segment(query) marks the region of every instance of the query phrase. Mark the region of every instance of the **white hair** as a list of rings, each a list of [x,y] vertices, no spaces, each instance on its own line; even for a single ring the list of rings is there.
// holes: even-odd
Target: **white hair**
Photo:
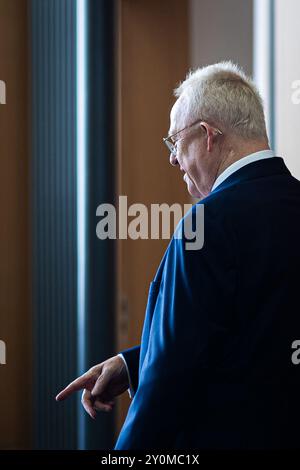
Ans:
[[[187,110],[188,114],[193,120],[200,119],[206,120],[210,123],[222,129],[222,125],[226,130],[246,139],[256,139],[267,138],[266,127],[262,99],[254,83],[243,71],[240,67],[229,61],[207,66],[188,73],[186,79],[173,91],[177,98],[183,94],[187,101]]]

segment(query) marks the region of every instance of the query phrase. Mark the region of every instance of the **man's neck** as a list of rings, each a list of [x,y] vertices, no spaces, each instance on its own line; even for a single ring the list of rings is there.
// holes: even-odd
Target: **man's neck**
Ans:
[[[243,143],[239,148],[234,150],[233,148],[226,152],[225,157],[221,158],[217,173],[216,178],[228,168],[232,164],[241,159],[253,153],[266,150],[270,150],[268,143],[264,141],[255,142],[251,141],[252,142]]]

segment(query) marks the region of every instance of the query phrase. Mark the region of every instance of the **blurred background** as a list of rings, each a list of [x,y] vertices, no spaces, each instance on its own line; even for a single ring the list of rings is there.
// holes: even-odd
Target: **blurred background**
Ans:
[[[0,75],[2,96],[0,107],[0,214],[0,339],[6,343],[6,364],[0,365],[0,449],[103,449],[112,447],[125,417],[130,401],[127,393],[120,397],[112,414],[100,414],[95,422],[82,412],[78,395],[59,405],[53,400],[57,392],[86,369],[126,348],[139,344],[148,289],[169,240],[99,240],[96,235],[96,209],[102,203],[118,204],[118,195],[126,195],[129,203],[191,203],[179,171],[171,168],[161,139],[168,133],[170,108],[174,102],[172,90],[185,76],[189,69],[229,59],[239,64],[254,77],[264,99],[271,145],[283,157],[294,176],[300,178],[300,161],[297,148],[300,129],[300,66],[299,58],[300,2],[295,0],[0,0]]]

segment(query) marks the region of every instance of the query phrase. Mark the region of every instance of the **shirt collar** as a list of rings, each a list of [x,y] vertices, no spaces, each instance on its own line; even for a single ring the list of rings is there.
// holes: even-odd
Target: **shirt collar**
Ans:
[[[251,154],[240,159],[232,164],[223,171],[217,178],[214,183],[212,187],[211,192],[233,173],[241,168],[246,165],[255,161],[263,159],[275,157],[274,150],[262,150],[264,151],[259,151]]]

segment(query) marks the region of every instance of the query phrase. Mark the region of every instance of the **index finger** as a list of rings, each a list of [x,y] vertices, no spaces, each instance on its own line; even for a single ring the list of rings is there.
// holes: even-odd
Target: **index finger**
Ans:
[[[72,382],[56,396],[56,401],[61,401],[69,397],[71,394],[84,388],[86,384],[91,378],[89,374],[86,373],[76,379]]]

